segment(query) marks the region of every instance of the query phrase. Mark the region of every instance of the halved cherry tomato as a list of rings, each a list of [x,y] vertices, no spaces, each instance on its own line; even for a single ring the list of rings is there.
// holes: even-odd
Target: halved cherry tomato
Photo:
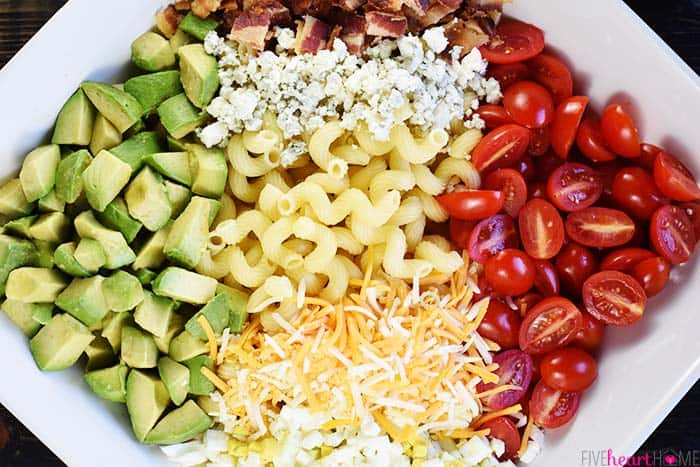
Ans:
[[[516,122],[528,128],[540,128],[546,126],[551,122],[554,112],[554,106],[551,94],[543,86],[531,81],[521,81],[512,85],[503,92],[503,104],[509,116]]]
[[[488,104],[484,104],[479,106],[478,110],[476,112],[485,123],[486,129],[493,129],[508,124],[514,123],[503,107],[499,105]]]
[[[522,126],[514,124],[508,124],[499,127],[493,130],[484,137],[477,145],[472,152],[472,161],[478,171],[483,172],[510,166],[518,161],[524,156],[529,144],[530,134],[528,129]]]
[[[477,385],[477,391],[482,392],[507,384],[518,386],[518,389],[507,390],[482,399],[485,405],[494,410],[499,410],[510,406],[520,401],[531,383],[534,364],[530,355],[518,349],[511,349],[496,354],[493,359],[499,366],[495,373],[499,378],[498,383],[486,383],[482,382]]]
[[[480,51],[483,57],[492,64],[505,64],[523,61],[533,57],[541,52],[544,48],[544,34],[542,30],[530,24],[517,21],[503,21],[498,25],[495,35],[488,45],[480,47]]]
[[[582,325],[582,318],[580,310],[570,301],[561,297],[550,297],[543,300],[531,309],[523,321],[520,329],[519,338],[520,347],[523,351],[534,354],[543,354],[564,346],[572,340]]]
[[[595,162],[601,162],[616,160],[616,155],[611,151],[607,147],[600,128],[600,121],[594,117],[587,117],[581,123],[576,136],[576,143],[578,148],[586,157]]]
[[[640,146],[641,155],[637,162],[642,166],[647,169],[653,171],[654,163],[656,157],[662,149],[652,144],[648,143],[642,143]]]
[[[535,268],[533,263],[529,256],[520,250],[514,249],[505,249],[487,260],[484,266],[484,274],[487,281],[496,293],[505,296],[511,296],[524,294],[531,289],[534,283],[535,275]]]
[[[582,348],[590,352],[595,351],[600,346],[605,332],[605,325],[600,321],[590,315],[590,313],[584,311],[582,312],[583,322],[582,327],[571,342],[571,345]]]
[[[546,181],[548,180],[550,174],[559,167],[565,162],[554,154],[552,151],[548,151],[548,152],[540,157],[535,157],[535,162],[537,170],[537,175],[539,180]]]
[[[601,118],[601,130],[604,140],[609,148],[623,157],[628,158],[638,158],[641,154],[639,135],[632,119],[626,111],[618,104],[611,104],[605,109]]]
[[[574,96],[566,99],[561,102],[556,109],[551,126],[551,142],[552,148],[557,155],[564,159],[568,158],[569,153],[576,137],[582,117],[589,101],[588,97],[584,96]]]
[[[663,193],[674,200],[684,202],[700,199],[700,188],[691,172],[676,158],[664,152],[660,152],[657,156],[654,162],[654,177],[656,184]]]
[[[563,164],[553,171],[548,179],[547,190],[548,196],[552,203],[558,208],[564,211],[577,211],[592,206],[600,197],[603,191],[603,185],[601,177],[590,167],[586,165],[572,162],[568,162]]]
[[[578,410],[580,399],[580,393],[556,390],[549,387],[542,379],[534,388],[530,401],[530,414],[537,425],[542,428],[549,429],[559,428],[572,420]]]
[[[655,251],[662,257],[673,264],[680,264],[688,261],[694,250],[696,243],[695,230],[693,224],[683,209],[679,207],[670,205],[666,205],[658,209],[652,216],[650,224],[650,239]]]
[[[527,152],[530,155],[536,157],[546,154],[550,147],[550,130],[548,125],[543,127],[530,129],[530,141]]]
[[[540,199],[532,199],[526,203],[521,210],[518,218],[520,234],[525,251],[534,259],[548,259],[557,255],[564,242],[564,225],[561,217],[555,207],[547,201]]]
[[[529,156],[525,156],[513,166],[522,176],[525,181],[528,182],[534,180],[536,177],[536,172],[534,160]]]
[[[648,220],[656,209],[665,204],[669,204],[669,200],[658,189],[653,176],[647,171],[640,167],[627,167],[620,170],[613,180],[612,189],[612,197],[615,204],[636,218],[644,220]]]
[[[497,170],[491,173],[486,179],[484,185],[484,189],[497,191],[503,193],[504,199],[503,212],[513,217],[517,217],[520,210],[527,200],[527,186],[525,181],[521,174],[513,169],[507,168]]]
[[[597,365],[595,359],[586,352],[577,348],[566,348],[559,349],[545,355],[540,364],[540,370],[543,380],[550,388],[566,391],[583,391],[589,388],[593,383],[597,376]]]
[[[596,258],[590,249],[574,242],[568,242],[562,249],[555,261],[555,266],[559,277],[562,290],[571,296],[575,297],[579,297],[581,293],[581,288],[586,279],[598,270],[598,263]]]
[[[555,268],[550,261],[538,259],[533,261],[535,269],[535,275],[534,286],[543,296],[547,297],[559,295],[560,286],[558,274]]]
[[[594,164],[594,168],[601,178],[603,185],[603,192],[599,201],[597,204],[600,206],[605,206],[614,207],[614,201],[612,197],[612,188],[615,177],[620,170],[624,167],[621,162],[621,159],[617,159],[612,161],[598,163]]]
[[[616,271],[602,271],[587,279],[582,288],[583,301],[587,311],[594,317],[611,326],[625,326],[640,320],[644,312],[647,298],[642,287],[632,276]]]
[[[507,248],[515,248],[518,244],[518,236],[513,219],[509,216],[501,214],[497,214],[478,223],[474,228],[470,236],[468,249],[470,258],[474,261],[484,264],[487,259],[493,256],[497,253]]]
[[[654,258],[655,254],[644,248],[631,247],[629,248],[623,248],[615,250],[606,255],[601,262],[600,267],[601,270],[614,270],[626,273],[631,272],[634,267],[640,262],[647,259]]]
[[[501,90],[505,90],[511,85],[520,81],[529,79],[530,73],[529,69],[524,63],[518,62],[519,63],[501,64],[496,64],[488,66],[487,77],[493,77],[500,83]]]
[[[480,335],[497,343],[502,349],[506,349],[518,347],[518,335],[521,322],[521,318],[516,312],[500,301],[496,299],[490,299],[487,311],[478,328],[478,331]]]
[[[473,221],[465,221],[452,217],[449,219],[449,232],[450,238],[456,246],[462,249],[468,248],[468,241],[475,224]]]
[[[572,96],[573,92],[573,80],[572,75],[568,67],[560,60],[555,57],[548,54],[543,53],[526,62],[534,80],[548,89],[552,94],[557,103]]]
[[[670,273],[670,264],[662,258],[658,257],[643,260],[636,265],[632,270],[631,275],[637,280],[644,290],[647,297],[651,297],[661,292],[665,287],[668,282]]]
[[[635,225],[631,218],[621,211],[613,209],[596,207],[590,207],[583,210],[570,213],[565,222],[566,231],[570,238],[577,242],[587,246],[603,248],[623,245],[632,239],[635,231]]]
[[[521,317],[525,317],[530,310],[536,305],[543,300],[544,297],[540,294],[531,292],[524,295],[515,299],[514,303],[517,308],[517,312],[519,313]]]
[[[681,203],[680,207],[684,210],[694,226],[696,241],[700,240],[700,202]]]
[[[436,199],[445,210],[453,217],[463,220],[472,221],[484,219],[498,212],[503,208],[505,199],[504,193],[499,191],[485,190],[470,190],[466,191],[454,192],[438,196]]]
[[[497,439],[502,440],[505,446],[503,454],[497,458],[501,461],[509,460],[517,456],[521,442],[521,436],[514,422],[509,418],[502,416],[488,421],[482,424],[480,428],[491,430],[488,436],[491,439]]]

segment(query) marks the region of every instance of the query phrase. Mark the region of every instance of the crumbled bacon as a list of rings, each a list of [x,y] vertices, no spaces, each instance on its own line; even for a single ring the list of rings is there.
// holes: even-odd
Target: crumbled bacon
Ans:
[[[191,9],[192,0],[176,0],[173,5],[174,5],[175,9],[179,11],[187,11]]]
[[[420,30],[436,24],[439,22],[449,14],[457,10],[460,6],[462,2],[461,0],[431,0],[427,9],[423,15],[415,17],[415,20]]]
[[[326,48],[331,49],[335,40],[339,38],[342,31],[342,26],[338,24],[336,24],[331,28],[327,42],[326,47]]]
[[[235,20],[229,38],[247,44],[252,48],[256,50],[263,50],[265,46],[266,36],[271,24],[271,19],[269,13],[257,14],[250,11],[243,11]]]
[[[479,47],[488,43],[490,39],[490,35],[483,31],[477,22],[474,19],[466,21],[462,20],[446,25],[446,35],[451,47],[460,46],[462,49],[462,55],[469,52],[475,47]]]
[[[502,8],[503,4],[507,3],[511,3],[512,0],[468,0],[469,6],[474,8],[481,9],[498,9]]]
[[[368,0],[366,7],[366,11],[377,11],[385,13],[400,13],[405,0]]]
[[[367,25],[365,17],[358,15],[343,15],[341,22],[342,26],[341,39],[346,43],[348,50],[351,54],[359,55],[362,51],[365,44]]]
[[[172,37],[176,32],[180,22],[183,19],[184,15],[178,11],[176,9],[173,5],[171,5],[156,14],[156,25],[159,31],[168,38]]]
[[[399,37],[407,31],[408,26],[406,17],[402,15],[398,15],[376,11],[371,11],[366,14],[367,26],[367,34],[370,35],[384,37]]]
[[[221,5],[221,0],[193,0],[191,5],[191,9],[193,13],[197,16],[201,18],[206,18],[219,9]]]
[[[290,12],[288,8],[277,0],[266,0],[262,1],[257,1],[249,10],[252,14],[261,15],[261,16],[267,14],[270,18],[270,22],[272,26],[287,25],[291,24],[292,20]]]
[[[304,19],[303,24],[297,31],[295,51],[298,53],[315,53],[324,48],[328,39],[330,30],[327,24],[308,14]]]
[[[418,17],[423,16],[426,12],[428,8],[429,4],[429,0],[405,0],[404,5],[411,14]]]
[[[368,0],[331,0],[332,5],[341,9],[346,12],[353,12],[360,8]]]

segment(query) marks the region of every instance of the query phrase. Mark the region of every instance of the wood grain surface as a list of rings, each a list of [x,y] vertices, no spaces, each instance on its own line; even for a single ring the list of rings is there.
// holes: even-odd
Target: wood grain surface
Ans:
[[[626,0],[629,5],[696,71],[700,73],[700,0]],[[0,0],[0,67],[4,65],[56,10],[64,4],[66,0]],[[693,388],[640,449],[639,453],[658,452],[669,449],[689,451],[700,449],[700,383]],[[64,464],[0,404],[0,467],[52,467]],[[634,397],[634,392],[644,388],[630,388],[629,397]],[[572,461],[571,466],[580,465],[577,459]],[[94,0],[99,1],[120,1],[116,0]],[[537,1],[533,0],[515,0],[520,1]]]

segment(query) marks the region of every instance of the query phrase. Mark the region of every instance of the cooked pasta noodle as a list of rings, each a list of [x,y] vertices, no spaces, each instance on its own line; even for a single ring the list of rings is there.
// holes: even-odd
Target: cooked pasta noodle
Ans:
[[[449,139],[449,135],[443,130],[433,130],[424,138],[420,138],[416,139],[406,125],[402,123],[394,126],[391,133],[391,139],[400,155],[405,159],[414,164],[422,164],[427,162],[434,158],[440,150],[445,147]]]
[[[344,160],[351,165],[358,165],[363,166],[367,164],[371,157],[369,154],[356,144],[344,144],[334,148],[332,153]]]
[[[423,205],[423,210],[427,218],[434,222],[443,222],[448,221],[449,215],[434,197],[420,190],[413,189],[408,193],[418,197]]]
[[[226,220],[235,218],[237,214],[237,210],[235,202],[231,196],[227,193],[224,193],[220,199],[221,207],[218,212],[216,217],[212,224],[212,227],[216,227],[222,222]]]
[[[277,267],[263,256],[261,247],[258,245],[260,252],[259,259],[254,261],[253,258],[248,259],[241,248],[237,246],[228,247],[227,250],[230,250],[230,270],[229,268],[230,276],[239,284],[251,288],[259,287],[269,277],[274,274]]]
[[[416,246],[414,257],[418,259],[422,259],[431,262],[435,270],[442,273],[453,273],[463,266],[464,262],[460,254],[455,251],[447,252],[431,241],[423,240]]]
[[[385,272],[391,276],[402,279],[411,279],[415,277],[423,277],[428,275],[433,269],[433,264],[429,261],[418,259],[405,259],[407,248],[406,238],[402,230],[397,227],[390,229],[386,238],[386,244],[382,262]]]
[[[346,227],[338,226],[330,228],[335,236],[338,248],[347,252],[353,255],[359,255],[364,249],[364,245],[355,238],[351,230]]]
[[[481,179],[480,175],[471,162],[464,159],[458,159],[451,157],[449,157],[440,162],[435,171],[435,176],[447,183],[451,177],[455,177],[465,184],[467,189],[478,189],[481,184]]]
[[[417,164],[412,164],[411,169],[416,181],[416,185],[423,191],[431,195],[435,196],[445,191],[446,181],[435,175],[428,166]]]
[[[369,191],[370,184],[373,178],[387,169],[387,161],[382,157],[373,157],[367,165],[351,173],[350,178],[350,186],[364,191]]]
[[[326,285],[320,292],[320,297],[333,303],[337,303],[346,294],[350,279],[350,274],[341,256],[335,256],[328,265],[324,274],[328,276],[328,281]]]
[[[482,132],[478,129],[467,129],[450,143],[448,153],[450,157],[463,159],[468,157],[483,137]]]
[[[229,161],[234,170],[247,177],[258,177],[266,174],[279,165],[279,154],[269,152],[256,157],[251,157],[243,143],[243,137],[240,135],[233,135],[230,140],[227,147],[226,152]]]
[[[266,184],[260,193],[257,204],[259,209],[266,217],[272,221],[275,221],[281,217],[277,205],[278,201],[285,193],[277,187],[271,184]]]
[[[345,130],[341,126],[340,122],[329,122],[314,132],[309,141],[308,147],[311,158],[317,166],[331,175],[337,178],[344,177],[348,169],[348,163],[344,160],[334,155],[329,151],[332,143],[344,134]]]
[[[261,240],[262,247],[265,255],[270,261],[279,265],[285,269],[291,269],[304,266],[304,258],[283,245],[283,243],[293,235],[293,228],[296,218],[291,216],[281,218],[273,223],[264,233]]]
[[[316,248],[304,258],[304,269],[314,273],[320,273],[324,271],[334,259],[337,251],[337,244],[334,233],[325,225],[315,222],[311,219],[306,217],[301,217],[295,220],[293,228],[293,232],[296,237],[312,241],[316,244]]]
[[[278,156],[280,150],[281,140],[275,132],[271,130],[264,129],[259,131],[244,131],[242,136],[243,146],[248,152],[256,154],[264,154],[276,152]]]
[[[380,141],[374,138],[371,132],[367,129],[366,125],[363,123],[353,130],[353,135],[361,148],[371,156],[378,156],[386,154],[393,149],[395,145],[392,140],[386,141]]]
[[[370,199],[374,202],[376,202],[388,192],[392,190],[403,191],[407,191],[413,188],[416,182],[415,178],[410,171],[392,170],[387,170],[378,174],[371,180],[369,189],[370,195]]]
[[[419,198],[416,196],[410,195],[412,196],[407,196],[402,199],[400,207],[389,220],[387,224],[391,225],[402,226],[413,222],[424,216],[423,210],[423,206]]]
[[[404,226],[404,233],[406,238],[407,248],[409,252],[414,252],[418,244],[422,241],[427,222],[427,218],[423,214],[420,218]]]

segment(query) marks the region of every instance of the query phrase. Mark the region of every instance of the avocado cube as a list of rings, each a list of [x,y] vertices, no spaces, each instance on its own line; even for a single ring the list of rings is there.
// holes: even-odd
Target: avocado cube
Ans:
[[[209,104],[219,88],[218,65],[216,58],[206,53],[203,44],[190,44],[181,47],[178,51],[181,76],[181,80],[186,94],[190,101],[198,108],[203,109]]]
[[[94,276],[89,278],[75,278],[66,289],[61,292],[56,299],[56,306],[70,314],[88,326],[98,323],[106,316],[109,310],[102,291],[102,285],[105,279],[101,276]]]
[[[55,188],[47,195],[42,198],[38,200],[38,207],[39,211],[44,213],[55,212],[63,212],[65,208],[65,202],[57,196]]]
[[[175,307],[175,303],[171,300],[167,298],[158,296],[149,291],[145,291],[143,300],[136,308],[134,315],[135,322],[143,329],[157,337],[162,338],[166,335]]]
[[[92,161],[92,157],[88,151],[83,149],[75,152],[67,156],[60,161],[57,168],[56,177],[56,193],[58,197],[67,203],[75,203],[78,199],[83,191],[83,181],[82,174]]]
[[[0,189],[0,214],[8,217],[12,219],[28,215],[32,212],[36,205],[35,203],[27,201],[27,199],[22,188],[21,182],[19,178],[8,180]]]
[[[217,281],[210,277],[193,272],[177,267],[168,267],[158,275],[152,285],[154,293],[180,301],[193,304],[205,304],[214,297],[217,286]]]
[[[228,165],[223,150],[216,148],[208,149],[202,145],[190,144],[186,146],[190,156],[190,163],[193,180],[191,187],[193,193],[212,198],[220,199],[223,194],[227,183],[228,175]]]
[[[174,138],[167,134],[166,138],[169,151],[174,152],[186,152],[186,142],[182,140]]]
[[[160,352],[167,354],[169,351],[171,343],[174,337],[182,331],[184,327],[184,320],[181,315],[173,312],[168,327],[163,337],[154,336],[154,339]]]
[[[39,147],[30,152],[25,158],[19,176],[23,192],[26,198],[27,202],[33,202],[47,195],[53,188],[55,184],[56,174],[57,169],[60,159],[60,149],[58,145],[53,144]]]
[[[142,224],[137,220],[131,217],[126,202],[120,197],[118,197],[106,207],[104,212],[95,214],[100,222],[101,222],[107,227],[121,232],[128,243],[133,242],[142,228]]]
[[[36,247],[29,241],[12,237],[7,235],[0,234],[0,298],[5,292],[5,286],[9,275],[14,269],[31,264],[36,260],[37,252]]]
[[[93,124],[96,114],[95,109],[83,91],[79,88],[66,102],[59,113],[56,122],[52,140],[53,144],[67,145],[86,146],[90,144],[93,131]]]
[[[189,391],[189,385],[190,373],[188,367],[179,363],[167,356],[163,356],[158,361],[158,371],[161,379],[164,383],[167,389],[171,399],[175,405],[180,406],[185,400]]]
[[[158,350],[153,338],[150,334],[132,326],[124,326],[122,329],[121,344],[121,358],[129,367],[142,369],[151,368],[155,368],[157,364]]]
[[[53,256],[55,245],[56,244],[34,239],[32,242],[36,248],[37,252],[36,262],[32,265],[34,266],[47,269],[52,269],[54,265]]]
[[[187,186],[191,186],[192,182],[192,175],[190,165],[190,155],[186,152],[170,152],[166,153],[157,153],[149,155],[145,159],[145,163],[162,175],[175,181]]]
[[[169,42],[162,36],[153,32],[146,32],[137,38],[131,45],[131,58],[133,63],[138,67],[146,71],[153,72],[169,68],[175,65],[175,57]],[[124,89],[129,92],[127,88]]]
[[[217,294],[222,294],[226,297],[229,313],[229,321],[228,326],[231,332],[238,335],[243,329],[248,318],[247,307],[249,296],[247,293],[222,284],[218,284],[217,289]]]
[[[107,315],[103,321],[103,327],[101,331],[101,336],[107,339],[115,353],[119,353],[121,348],[122,329],[126,326],[133,325],[132,313],[128,312],[112,312]]]
[[[143,109],[138,101],[132,96],[126,92],[108,84],[93,82],[84,82],[81,86],[81,88],[96,108],[119,132],[123,133],[139,121],[143,113]]]
[[[170,231],[172,226],[172,223],[167,224],[161,229],[151,235],[151,236],[141,248],[132,266],[133,269],[137,271],[147,268],[159,268],[165,260],[165,256],[163,250]]]
[[[189,400],[181,407],[175,409],[164,417],[149,433],[145,439],[145,443],[150,444],[169,445],[181,443],[192,439],[209,429],[215,423],[194,401]]]
[[[76,245],[75,241],[61,244],[57,247],[54,253],[54,262],[57,267],[68,275],[85,278],[97,271],[89,271],[80,264],[75,257]]]
[[[125,365],[120,363],[114,366],[107,368],[91,371],[85,374],[85,380],[95,394],[99,397],[112,402],[126,403],[126,379],[130,369]]]
[[[144,292],[141,284],[136,277],[124,271],[118,270],[106,279],[102,285],[102,290],[107,304],[110,310],[115,311],[125,311],[132,310],[144,300]]]
[[[125,90],[135,97],[140,103],[146,113],[152,112],[163,102],[167,99],[183,92],[179,71],[174,70],[170,71],[165,71],[137,76],[128,80],[125,84]]]
[[[220,336],[223,331],[229,324],[230,311],[228,307],[228,301],[226,295],[222,294],[218,294],[198,312],[186,323],[185,328],[192,335],[204,341],[207,341],[207,335],[199,322],[200,317],[204,316],[217,337]]]
[[[189,383],[190,389],[190,393],[196,395],[207,395],[214,391],[215,388],[209,379],[202,374],[201,370],[204,366],[209,369],[213,369],[213,364],[210,357],[206,355],[200,355],[183,362],[190,369],[190,379]]]
[[[99,212],[103,212],[109,203],[113,201],[129,181],[132,171],[130,166],[114,155],[107,150],[103,150],[94,158],[82,175],[85,192],[88,200],[92,208]]]
[[[122,142],[122,134],[101,114],[97,114],[93,127],[92,138],[90,142],[90,150],[92,154],[97,154],[103,150],[109,150],[118,145]]]
[[[206,343],[194,337],[188,331],[183,331],[171,340],[168,352],[170,357],[179,362],[183,362],[208,352],[208,348]]]
[[[150,285],[153,280],[157,277],[158,273],[150,269],[144,268],[135,272],[135,275],[142,285]]]
[[[169,42],[174,53],[175,53],[176,57],[180,48],[185,45],[192,43],[195,39],[190,35],[181,29],[178,29],[172,37],[170,37]]]
[[[131,216],[138,220],[150,231],[157,231],[163,227],[170,220],[172,209],[165,187],[162,182],[162,177],[156,173],[149,167],[144,167],[129,185],[125,193],[125,199]]]
[[[37,215],[32,215],[20,218],[7,222],[3,227],[4,233],[27,238],[31,238],[30,231],[29,233],[30,228],[39,216]]]
[[[170,398],[167,390],[164,384],[156,377],[137,370],[133,370],[128,373],[126,388],[126,402],[132,425],[133,430],[138,441],[143,442],[148,434],[161,416],[169,404]]]
[[[45,371],[56,371],[65,369],[73,365],[79,358],[85,349],[95,338],[86,326],[68,314],[58,314],[53,316],[50,322],[40,330],[30,341],[30,348],[33,356],[39,368]]]
[[[191,35],[200,41],[203,41],[209,32],[216,30],[219,24],[217,21],[211,18],[202,19],[190,12],[182,20],[179,25],[179,29]]]
[[[106,261],[106,257],[103,249],[99,242],[95,240],[86,238],[80,240],[75,249],[73,256],[80,266],[94,275],[99,269],[105,265]]]
[[[165,179],[164,183],[166,191],[172,207],[172,217],[177,218],[184,210],[190,201],[192,196],[192,195],[189,189],[183,186]]]
[[[123,161],[130,165],[134,172],[138,171],[143,165],[143,158],[150,154],[160,152],[161,150],[158,133],[154,132],[141,132],[131,137],[122,143],[110,150],[110,152]]]
[[[116,361],[116,357],[108,340],[98,335],[88,346],[85,350],[85,353],[88,359],[85,369],[87,371],[91,371],[101,369],[113,365]]]
[[[78,234],[82,239],[86,238],[98,241],[102,247],[106,258],[105,267],[109,269],[117,269],[132,263],[136,256],[126,242],[124,236],[119,232],[105,228],[97,221],[92,212],[86,211],[77,216],[74,222],[75,228]]]
[[[58,243],[64,241],[70,236],[71,228],[71,222],[67,216],[61,212],[54,212],[40,216],[29,228],[29,236],[34,239],[52,243]]]
[[[34,317],[34,307],[49,307],[49,313],[53,306],[46,304],[32,304],[24,303],[16,300],[6,299],[0,307],[12,322],[28,337],[33,337],[41,327],[42,323],[38,322]]]
[[[42,268],[28,267],[21,267],[10,272],[6,285],[6,295],[8,299],[12,299],[28,303],[49,303],[54,302],[59,295],[68,284],[66,277],[56,270]]]
[[[41,304],[28,304],[31,310],[31,314],[33,319],[37,322],[42,325],[48,324],[52,317],[54,308],[53,304],[48,304],[45,303]]]
[[[206,198],[198,197],[193,197],[183,212],[174,222],[164,247],[165,256],[171,261],[189,268],[193,268],[198,264],[205,249],[209,233],[209,222],[211,205]]]
[[[203,124],[208,118],[207,113],[201,111],[190,102],[185,93],[181,93],[166,100],[158,107],[158,114],[162,124],[170,135],[174,138],[181,139],[192,132]]]

